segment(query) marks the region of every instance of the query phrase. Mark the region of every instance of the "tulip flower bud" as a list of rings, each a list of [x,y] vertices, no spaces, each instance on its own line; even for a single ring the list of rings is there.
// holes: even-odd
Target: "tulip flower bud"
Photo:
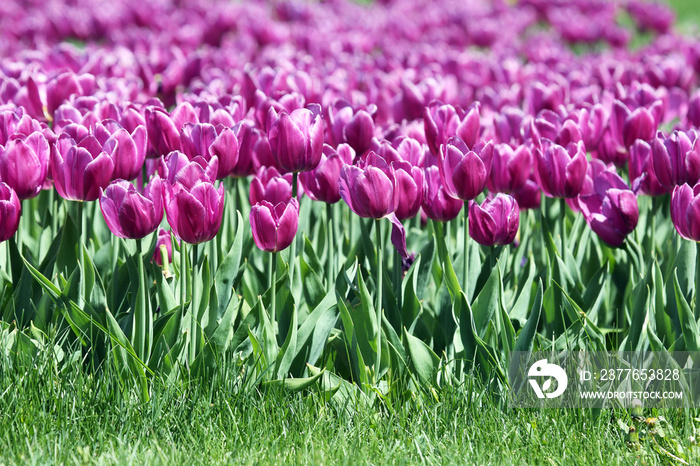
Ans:
[[[172,236],[171,231],[167,230],[163,228],[160,228],[158,234],[155,251],[152,258],[152,262],[155,262],[158,266],[163,267],[163,255],[160,249],[165,248],[167,259],[168,262],[172,262]]]
[[[320,163],[314,170],[300,173],[299,178],[304,188],[304,192],[312,199],[330,204],[340,201],[339,180],[341,168],[345,165],[351,164],[355,156],[355,151],[347,144],[339,144],[337,151],[328,145],[324,145],[323,154]]]
[[[250,204],[253,205],[265,201],[275,205],[281,202],[285,203],[289,202],[292,197],[292,186],[293,178],[291,173],[281,176],[275,167],[266,168],[262,166],[258,171],[257,175],[252,179],[250,187],[249,198]]]
[[[473,147],[476,143],[480,129],[480,125],[479,104],[474,105],[466,112],[460,107],[454,107],[450,105],[443,104],[439,101],[433,101],[426,107],[423,115],[426,141],[430,150],[436,157],[440,157],[440,147],[446,143],[452,136],[457,136],[464,141],[468,147]]]
[[[450,197],[446,192],[441,180],[438,166],[425,167],[425,186],[422,207],[428,218],[438,221],[445,222],[455,219],[459,214],[464,206],[463,201]]]
[[[442,181],[449,196],[467,201],[475,199],[484,189],[492,165],[493,151],[494,146],[492,140],[487,143],[480,141],[471,150],[459,137],[452,137],[446,145],[442,147],[439,166]]]
[[[511,193],[518,190],[524,186],[530,174],[532,165],[532,154],[530,149],[524,145],[519,146],[514,150],[509,144],[497,144],[494,148],[492,166],[489,177],[487,180],[487,186],[490,191],[496,192]]]
[[[671,219],[679,235],[684,238],[696,242],[700,241],[700,183],[692,187],[686,183],[674,188],[671,199]]]
[[[304,108],[295,110],[290,113],[283,111],[277,115],[273,109],[270,110],[271,119],[268,134],[272,154],[279,167],[287,172],[300,172],[314,169],[320,161],[323,145],[323,125],[321,117],[310,110]]]
[[[21,200],[32,198],[38,195],[46,181],[49,161],[49,145],[42,132],[34,132],[27,137],[20,135],[10,138],[4,148],[0,145],[0,180],[10,185]]]
[[[11,238],[18,230],[21,213],[21,202],[14,190],[6,183],[0,181],[0,242],[3,242]]]
[[[264,251],[271,252],[278,252],[283,250],[290,246],[295,237],[298,227],[299,207],[298,202],[294,197],[287,203],[281,202],[274,205],[266,201],[262,201],[253,205],[251,209],[249,218],[255,243],[258,248]]]
[[[580,140],[577,144],[571,143],[566,148],[543,139],[545,149],[535,148],[535,176],[540,187],[548,197],[561,198],[572,198],[577,196],[582,189],[588,164],[584,145]]]
[[[692,130],[687,132],[675,131],[671,136],[664,138],[659,134],[652,142],[651,169],[661,185],[669,192],[676,186],[686,183],[693,185],[700,180],[700,147],[697,143],[699,134]]]
[[[179,173],[174,184],[167,183],[164,189],[165,197],[165,208],[169,225],[177,237],[190,244],[197,244],[208,241],[215,237],[220,228],[223,215],[224,201],[224,185],[220,184],[218,190],[214,185],[202,172],[199,177],[193,176],[196,171],[190,171],[187,176],[181,177],[182,172]]]
[[[499,114],[495,114],[493,118],[493,133],[497,142],[509,144],[522,144],[524,140],[521,129],[526,118],[525,114],[519,107],[505,107]]]
[[[512,243],[515,239],[519,226],[519,209],[517,201],[509,195],[499,193],[494,198],[485,200],[480,207],[476,202],[471,202],[469,206],[469,234],[476,242],[484,246],[505,245]]]
[[[181,130],[181,145],[184,153],[191,159],[197,156],[202,156],[204,159],[209,160],[214,157],[218,157],[218,167],[216,178],[220,180],[226,178],[235,169],[239,154],[239,142],[233,130],[224,126],[215,127],[209,124],[196,124],[186,123]]]
[[[121,238],[140,239],[156,231],[163,218],[163,183],[159,177],[154,177],[144,189],[143,194],[139,193],[133,185],[127,181],[119,180],[112,182],[102,193],[100,200],[100,206],[106,223],[112,233]]]
[[[74,140],[69,133],[63,133],[58,139],[51,154],[51,172],[56,189],[60,196],[68,200],[91,201],[98,199],[101,189],[105,188],[111,180],[114,167],[114,161],[107,153],[102,150],[102,146],[94,136],[88,135],[78,141]]]

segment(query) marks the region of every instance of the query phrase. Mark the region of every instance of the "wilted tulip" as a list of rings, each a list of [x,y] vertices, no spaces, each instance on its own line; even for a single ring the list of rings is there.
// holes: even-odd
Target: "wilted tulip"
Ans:
[[[548,197],[559,198],[573,198],[579,194],[583,186],[588,165],[585,148],[582,142],[571,143],[566,148],[543,139],[543,148],[535,148],[535,176],[540,187]]]
[[[140,239],[156,231],[163,218],[163,184],[160,177],[154,177],[144,189],[142,194],[137,191],[133,184],[124,180],[118,180],[111,183],[103,192],[100,198],[100,206],[106,223],[112,233],[121,238]]]
[[[216,179],[223,179],[230,175],[234,170],[239,156],[239,142],[233,130],[224,126],[215,127],[210,124],[196,124],[186,123],[181,130],[181,144],[183,152],[191,159],[197,156],[201,156],[207,160],[209,160],[214,157],[218,157],[218,170],[216,175]]]
[[[671,219],[679,235],[684,238],[696,242],[700,241],[700,184],[696,184],[693,188],[686,183],[674,188],[671,199]]]
[[[51,153],[51,172],[56,189],[60,196],[68,200],[91,201],[98,199],[101,189],[105,188],[111,180],[114,167],[114,163],[110,155],[103,151],[101,145],[94,136],[88,135],[78,141],[74,140],[68,133],[63,133],[58,139]]]
[[[330,204],[340,201],[339,180],[341,168],[345,165],[351,164],[355,156],[355,152],[348,144],[340,144],[336,150],[328,145],[324,145],[323,154],[320,163],[314,170],[300,173],[299,178],[304,188],[304,192],[312,199]]]
[[[18,228],[21,214],[21,203],[15,191],[6,183],[0,181],[0,243],[9,239],[16,233]]]
[[[471,105],[467,112],[460,107],[456,107],[437,101],[432,101],[425,109],[423,119],[424,119],[425,135],[428,146],[435,157],[440,157],[440,147],[446,143],[451,137],[456,136],[460,138],[470,148],[475,145],[479,136],[480,126],[479,104]]]
[[[493,151],[494,146],[492,140],[487,143],[480,141],[471,150],[459,137],[452,137],[446,145],[442,147],[439,167],[442,181],[449,196],[466,201],[475,199],[484,189],[492,165]]]
[[[622,179],[613,170],[605,169],[598,172],[593,179],[593,193],[579,196],[579,206],[590,228],[605,242],[614,247],[620,247],[628,234],[632,232],[638,223],[639,213],[637,199],[635,195]]]
[[[223,214],[224,202],[224,185],[220,184],[218,190],[214,185],[204,174],[203,169],[199,176],[194,176],[195,170],[187,172],[188,176],[181,176],[182,170],[178,175],[174,184],[167,183],[164,189],[165,208],[168,222],[176,236],[190,244],[197,244],[208,241],[215,237],[220,228]]]
[[[269,118],[271,122],[269,126],[268,137],[273,157],[281,169],[287,172],[298,172],[312,170],[317,166],[321,159],[323,144],[323,124],[320,115],[304,108],[292,111],[291,114],[284,111],[278,114],[271,108]]]
[[[469,234],[476,242],[484,246],[505,245],[512,243],[515,239],[519,226],[519,209],[517,201],[509,195],[499,193],[494,198],[485,200],[480,207],[476,202],[471,202],[469,206]]]
[[[251,182],[249,196],[249,201],[251,205],[264,201],[270,202],[275,205],[281,202],[286,203],[292,198],[292,188],[293,178],[290,172],[282,177],[275,167],[261,167],[256,175]]]
[[[49,159],[49,144],[41,132],[34,132],[28,136],[15,136],[8,141],[4,148],[0,145],[0,180],[12,187],[20,200],[32,198],[38,195],[46,181]]]
[[[446,192],[441,180],[438,166],[431,166],[424,169],[425,179],[425,186],[422,207],[428,218],[438,221],[445,222],[455,219],[459,214],[464,206],[463,201],[450,197]]]
[[[511,193],[520,189],[524,186],[530,174],[532,165],[532,154],[530,149],[524,145],[519,146],[514,150],[509,144],[497,144],[494,148],[492,166],[489,177],[487,180],[487,186],[490,191],[496,192]]]
[[[271,252],[278,252],[283,250],[290,246],[295,237],[298,227],[299,208],[298,201],[293,197],[288,203],[280,202],[274,205],[266,201],[262,201],[253,205],[251,209],[249,218],[255,243],[258,248],[264,251]]]
[[[661,185],[669,192],[676,186],[686,183],[693,185],[700,179],[700,147],[697,143],[699,134],[692,130],[687,132],[675,131],[670,136],[665,138],[660,134],[651,143],[652,152],[651,159],[651,169]]]

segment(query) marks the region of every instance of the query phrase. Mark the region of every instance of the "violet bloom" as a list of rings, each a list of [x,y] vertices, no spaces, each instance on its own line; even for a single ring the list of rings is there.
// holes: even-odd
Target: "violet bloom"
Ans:
[[[621,247],[627,235],[632,232],[638,223],[639,211],[636,196],[621,178],[612,170],[605,169],[599,172],[593,179],[593,193],[580,196],[579,205],[586,221],[592,230],[598,235],[601,240],[614,247]]]
[[[492,166],[489,177],[487,180],[487,186],[490,191],[496,192],[511,193],[520,189],[524,186],[530,174],[533,161],[531,149],[524,145],[519,146],[514,150],[509,144],[498,144],[494,146]]]
[[[479,104],[472,105],[467,112],[458,106],[456,107],[437,101],[433,101],[426,107],[423,115],[425,135],[428,146],[435,157],[440,157],[440,147],[446,143],[453,136],[458,136],[470,148],[476,144],[479,135],[480,125]]]
[[[635,193],[641,192],[641,193],[652,196],[658,196],[666,193],[667,191],[658,181],[652,167],[652,149],[649,144],[641,140],[637,140],[630,149],[629,166],[629,177],[631,181],[632,188]]]
[[[298,228],[299,208],[298,202],[294,197],[288,202],[280,202],[274,205],[264,200],[258,203],[254,204],[251,208],[249,219],[251,225],[254,241],[257,247],[263,251],[272,252],[278,252],[283,250],[290,246],[295,237]]]
[[[171,184],[175,183],[176,179],[179,174],[190,172],[194,171],[197,176],[203,176],[212,183],[216,180],[216,175],[218,171],[218,158],[214,157],[208,161],[199,156],[189,160],[186,155],[179,151],[174,151],[157,161],[157,171],[159,176]]]
[[[613,110],[611,120],[611,129],[613,137],[627,148],[631,147],[635,140],[640,139],[645,141],[649,141],[653,139],[659,125],[663,111],[663,103],[659,100],[648,107],[642,106],[632,110],[621,101],[616,100],[613,105]]]
[[[157,106],[152,106],[145,109],[145,119],[147,128],[149,143],[151,150],[149,157],[155,158],[173,151],[181,149],[179,129],[170,117],[166,110]]]
[[[0,181],[0,242],[3,242],[11,238],[18,230],[21,213],[21,201],[13,189],[7,184]]]
[[[469,206],[469,235],[478,243],[484,246],[505,245],[512,243],[515,239],[519,226],[519,209],[517,201],[512,197],[506,194],[499,193],[494,198],[485,200],[481,206],[475,202],[471,202]]]
[[[374,123],[372,114],[376,112],[376,107],[369,108],[369,112],[363,109],[359,109],[355,110],[349,102],[339,99],[334,102],[328,112],[328,116],[332,138],[335,146],[345,143],[355,150],[356,154],[363,154],[369,149],[374,133]]]
[[[270,121],[268,136],[272,153],[279,167],[287,172],[298,172],[312,170],[317,166],[321,159],[323,144],[323,124],[320,115],[304,108],[295,110],[290,113],[283,111],[278,114],[271,108],[269,117]]]
[[[239,154],[239,142],[233,130],[229,128],[222,126],[215,127],[210,124],[196,124],[186,123],[180,131],[181,146],[184,153],[191,159],[197,156],[203,156],[207,161],[214,157],[218,157],[218,170],[215,178],[220,180],[229,176],[235,169]]]
[[[570,143],[577,143],[583,139],[581,131],[577,121],[568,118],[565,110],[563,107],[559,109],[560,113],[550,110],[542,110],[532,124],[532,136],[538,139],[543,138],[548,139],[562,146],[566,146]]]
[[[521,188],[511,193],[510,193],[518,203],[521,210],[538,209],[541,204],[541,196],[542,192],[534,178],[532,173],[530,177]]]
[[[238,159],[230,175],[237,178],[246,177],[254,174],[259,167],[264,166],[276,166],[276,163],[272,157],[269,141],[262,131],[256,128],[250,123],[242,120],[234,130],[239,141],[239,150]]]
[[[305,192],[312,200],[324,202],[330,204],[338,202],[341,199],[339,189],[339,180],[341,168],[345,165],[351,164],[355,156],[355,152],[349,144],[339,144],[337,150],[328,145],[324,145],[323,153],[320,163],[314,170],[300,173],[299,178],[303,186]],[[251,185],[251,195],[252,193],[252,183]]]
[[[524,141],[522,127],[527,118],[525,114],[519,107],[504,107],[499,114],[493,115],[493,133],[497,142],[511,144],[522,144]]]
[[[685,239],[697,242],[700,241],[700,184],[696,184],[693,188],[686,183],[679,185],[674,188],[671,199],[671,219],[679,235]]]
[[[100,206],[106,223],[112,233],[121,238],[140,239],[156,231],[163,218],[163,184],[160,177],[154,177],[140,194],[132,184],[125,180],[118,180],[111,183],[103,192],[100,198]]]
[[[535,148],[535,174],[538,184],[547,197],[559,198],[572,198],[578,196],[583,186],[588,165],[585,148],[582,142],[570,143],[566,148],[543,139],[544,144],[543,149]]]
[[[267,168],[261,167],[256,175],[251,182],[249,196],[249,201],[251,205],[264,201],[270,202],[275,205],[281,202],[287,203],[292,197],[292,188],[293,178],[291,173],[281,175],[276,168],[272,167]]]
[[[27,137],[20,135],[11,137],[4,148],[0,145],[0,180],[12,187],[20,200],[32,198],[38,195],[46,181],[49,161],[49,144],[41,132],[34,132]]]
[[[104,152],[100,143],[94,136],[88,135],[77,141],[68,133],[63,133],[58,138],[51,153],[51,172],[56,189],[60,196],[67,200],[90,201],[97,200],[100,194],[100,190],[105,188],[111,180],[114,167],[113,159],[108,153]],[[76,134],[81,131],[77,129]]]
[[[220,228],[223,214],[224,202],[224,185],[220,184],[218,190],[205,174],[203,168],[197,169],[199,165],[193,164],[191,169],[182,170],[176,175],[174,184],[167,183],[164,189],[165,208],[168,222],[176,236],[190,244],[197,244],[208,241],[215,237]]]
[[[424,193],[424,175],[423,171],[420,167],[412,166],[409,162],[392,162],[394,170],[396,182],[395,187],[398,200],[395,212],[396,216],[399,220],[404,220],[415,217],[420,209]]]
[[[134,180],[140,173],[146,157],[147,143],[147,136],[145,126],[138,126],[130,133],[118,123],[113,120],[105,120],[96,124],[93,133],[103,148],[103,151],[110,155],[114,164],[114,169],[112,175],[112,179]]]
[[[162,268],[163,264],[161,250],[162,247],[165,247],[167,255],[168,262],[172,262],[172,239],[173,237],[171,231],[160,227],[158,234],[155,250],[151,261],[155,263]]]
[[[447,193],[452,197],[467,201],[475,199],[484,189],[492,164],[494,143],[490,140],[487,144],[480,140],[471,150],[459,137],[452,137],[442,149],[441,158],[439,165],[441,177]]]
[[[693,186],[700,178],[700,146],[698,146],[698,133],[692,130],[687,132],[675,131],[669,136],[665,138],[660,134],[652,141],[651,169],[661,185],[669,192],[676,186],[686,183]]]
[[[422,208],[429,219],[444,222],[450,221],[456,218],[461,211],[464,205],[463,201],[450,197],[446,192],[440,176],[439,169],[436,165],[425,168],[424,173],[425,184]]]

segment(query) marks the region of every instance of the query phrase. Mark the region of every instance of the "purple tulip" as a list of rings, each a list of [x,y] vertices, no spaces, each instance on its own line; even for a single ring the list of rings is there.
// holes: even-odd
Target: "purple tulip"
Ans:
[[[112,233],[121,238],[140,239],[156,231],[163,218],[163,184],[160,177],[155,177],[146,186],[142,194],[137,191],[133,184],[124,180],[118,180],[111,183],[103,192],[100,198],[100,206],[106,223]]]
[[[431,166],[424,169],[425,177],[425,184],[422,208],[428,218],[437,221],[446,222],[455,219],[459,214],[464,206],[463,201],[451,197],[447,194],[441,179],[438,166]]]
[[[236,167],[239,155],[239,142],[233,130],[223,126],[215,127],[210,124],[194,124],[188,123],[183,126],[180,133],[181,137],[181,144],[183,152],[191,159],[197,156],[201,156],[207,160],[218,157],[218,168],[216,179],[220,180],[226,178],[233,172]]]
[[[511,196],[499,193],[494,198],[485,200],[481,206],[475,202],[471,202],[469,206],[469,234],[476,242],[484,246],[505,245],[512,243],[515,239],[519,226],[519,209],[517,201]]]
[[[420,209],[424,194],[424,175],[423,171],[420,167],[412,166],[409,162],[393,162],[392,166],[394,170],[396,182],[395,187],[397,200],[397,207],[395,211],[396,217],[400,220],[404,220],[415,217]]]
[[[174,184],[178,178],[198,179],[202,177],[212,183],[216,180],[216,176],[218,169],[218,158],[214,157],[208,161],[202,157],[198,156],[190,161],[181,151],[174,151],[157,161],[157,172],[162,179],[167,180],[170,184]]]
[[[459,137],[452,137],[446,145],[442,147],[439,167],[442,181],[449,196],[466,201],[475,199],[483,190],[486,184],[492,163],[494,145],[492,141],[486,143],[479,141],[471,150]]]
[[[616,140],[628,148],[638,139],[646,141],[651,141],[656,133],[663,111],[662,101],[657,101],[648,107],[644,106],[640,106],[635,109],[631,109],[621,101],[616,100],[613,105],[613,110],[611,120],[611,131]]]
[[[18,134],[28,136],[36,132],[41,132],[45,129],[39,122],[33,119],[26,113],[21,106],[17,109],[4,111],[0,112],[0,145],[5,146],[12,136]]]
[[[667,191],[659,182],[651,166],[652,162],[652,150],[649,144],[641,140],[637,140],[630,149],[629,166],[629,177],[631,181],[633,191],[652,196],[658,196],[666,193]]]
[[[425,135],[428,146],[435,157],[440,157],[440,147],[446,143],[451,137],[456,136],[460,138],[468,147],[472,147],[476,144],[480,129],[480,125],[479,104],[472,105],[466,112],[460,107],[444,104],[439,101],[433,101],[426,107],[423,115]]]
[[[612,163],[618,166],[623,166],[628,161],[629,155],[628,149],[617,140],[613,135],[610,126],[604,130],[604,131],[595,151],[594,156],[606,163]],[[645,142],[638,138],[633,145],[637,142]]]
[[[659,182],[667,191],[671,191],[674,187],[686,183],[694,186],[700,179],[700,147],[697,143],[699,134],[692,130],[687,132],[675,131],[668,137],[662,139],[661,133],[651,142],[652,153],[650,167]]]
[[[616,247],[622,246],[627,235],[632,232],[638,223],[639,213],[636,195],[612,169],[604,169],[595,175],[593,182],[593,193],[579,196],[579,205],[586,221],[592,230],[605,242],[611,246]]]
[[[156,106],[146,107],[145,114],[150,149],[149,157],[155,158],[173,151],[181,149],[179,129],[168,114],[166,110]]]
[[[696,90],[689,99],[688,104],[687,114],[686,116],[687,124],[692,126],[696,128],[700,128],[700,90]],[[0,127],[0,133],[2,132],[1,125]]]
[[[339,182],[339,193],[343,199],[354,213],[361,217],[377,219],[383,218],[396,211],[398,200],[398,193],[395,188],[396,180],[394,169],[387,164],[385,160],[373,152],[370,152],[363,167],[351,165],[346,165],[341,168]]]
[[[518,203],[521,210],[535,209],[539,209],[541,202],[541,196],[542,192],[534,178],[534,174],[531,174],[530,178],[526,182],[520,189],[511,193],[511,194]]]
[[[696,242],[700,241],[700,184],[697,184],[693,187],[685,183],[675,187],[672,193],[671,202],[671,219],[679,235],[684,238]]]
[[[0,181],[0,242],[3,242],[11,238],[18,230],[21,213],[21,201],[13,189],[7,184]]]
[[[258,248],[264,251],[271,252],[279,252],[289,247],[294,239],[298,229],[299,209],[298,201],[293,197],[288,203],[280,202],[274,205],[264,200],[253,205],[251,209],[249,218],[255,243]]]
[[[374,121],[370,112],[362,109],[355,110],[349,102],[342,100],[337,100],[329,110],[328,116],[330,125],[330,129],[333,141],[336,146],[345,143],[355,150],[356,154],[363,154],[369,149],[374,133]]]
[[[113,120],[106,120],[96,124],[93,133],[96,138],[103,148],[103,151],[110,155],[113,160],[114,168],[112,175],[113,180],[120,179],[129,180],[133,180],[140,174],[145,160],[147,147],[147,139],[146,128],[143,126],[138,126],[130,133],[118,123]]]
[[[218,190],[202,170],[196,177],[195,170],[177,173],[175,184],[167,183],[164,189],[165,208],[169,225],[177,237],[190,244],[197,244],[208,241],[215,237],[220,228],[223,214],[224,202],[224,185],[220,184]]]
[[[292,197],[292,188],[293,178],[291,173],[286,174],[282,177],[276,168],[272,167],[267,168],[261,167],[256,175],[251,182],[249,196],[249,200],[251,205],[266,201],[275,205],[281,202],[288,203]]]
[[[526,115],[519,107],[505,107],[499,114],[495,114],[493,118],[493,130],[494,138],[497,142],[509,144],[522,144],[524,141],[523,134],[521,130],[523,125],[526,120]]]
[[[535,174],[538,184],[547,197],[560,198],[572,198],[578,196],[582,188],[585,179],[588,162],[586,156],[586,152],[583,142],[571,143],[566,148],[543,139],[543,151],[540,147],[535,149]]]
[[[94,136],[88,135],[77,141],[66,131],[57,140],[51,153],[51,172],[57,192],[65,199],[83,201],[93,201],[99,198],[100,190],[105,188],[111,181],[115,163],[110,155],[102,150],[102,146]]]
[[[320,163],[314,170],[300,173],[299,178],[304,188],[304,192],[312,199],[330,204],[340,201],[339,180],[341,168],[345,165],[351,164],[355,156],[355,151],[347,144],[339,144],[337,150],[328,145],[324,145],[323,154]]]
[[[532,136],[538,140],[542,138],[548,139],[564,147],[571,143],[577,143],[583,139],[581,130],[577,121],[568,118],[565,110],[562,106],[558,113],[551,110],[542,110],[532,123]]]
[[[172,235],[171,231],[160,227],[158,234],[155,250],[151,261],[155,263],[162,268],[163,264],[161,250],[163,246],[166,248],[168,262],[172,262]]]
[[[268,136],[272,153],[279,167],[287,172],[298,172],[312,170],[319,164],[321,158],[324,138],[322,118],[308,109],[297,109],[288,114],[285,110],[278,114],[271,108],[269,117],[271,121],[268,132]]]
[[[41,132],[34,132],[27,137],[20,135],[10,138],[4,148],[0,145],[0,180],[10,185],[21,200],[32,198],[38,195],[46,181],[49,161],[49,144]]]
[[[533,160],[531,150],[525,145],[518,146],[515,150],[508,144],[496,144],[494,148],[492,166],[489,177],[487,180],[487,186],[490,191],[496,192],[511,193],[520,189],[524,186],[530,174]]]

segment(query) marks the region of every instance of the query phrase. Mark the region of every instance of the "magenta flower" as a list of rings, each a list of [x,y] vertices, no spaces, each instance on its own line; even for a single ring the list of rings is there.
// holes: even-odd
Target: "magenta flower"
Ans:
[[[161,247],[165,246],[167,253],[167,258],[168,262],[172,262],[172,235],[171,231],[160,227],[158,234],[155,250],[151,261],[155,263],[162,268],[163,264],[161,252]]]
[[[449,196],[466,201],[475,199],[484,189],[492,164],[494,143],[490,140],[487,144],[480,140],[471,150],[459,137],[452,137],[446,145],[442,147],[439,167],[442,181]]]
[[[667,191],[658,181],[652,167],[652,150],[649,144],[641,140],[637,140],[630,149],[629,164],[629,177],[631,181],[632,188],[635,193],[640,192],[647,195],[654,196],[658,196],[666,193]]]
[[[638,139],[646,141],[651,141],[656,133],[663,111],[663,106],[660,100],[652,104],[648,107],[644,106],[640,106],[635,109],[631,109],[621,101],[616,100],[613,105],[613,110],[610,123],[612,133],[616,140],[628,148]]]
[[[394,170],[396,183],[395,184],[396,195],[398,200],[395,212],[396,216],[399,220],[404,220],[412,218],[416,216],[421,206],[424,194],[424,175],[423,170],[419,167],[413,166],[407,162],[393,162],[392,166]]]
[[[341,168],[339,182],[339,193],[343,199],[354,213],[361,217],[377,219],[383,218],[395,212],[398,204],[398,193],[395,189],[396,179],[394,169],[387,164],[385,160],[373,152],[369,152],[365,166],[346,165]]]
[[[535,148],[535,174],[538,184],[547,197],[560,198],[572,198],[577,196],[582,189],[586,174],[587,166],[586,150],[582,142],[568,144],[566,148],[543,139],[544,151],[540,148]]]
[[[679,235],[684,238],[696,242],[700,241],[700,183],[691,188],[686,182],[682,185],[679,185],[674,188],[671,199],[671,219]]]
[[[292,186],[293,178],[291,173],[282,176],[275,167],[266,168],[262,166],[251,182],[249,196],[249,200],[251,205],[266,201],[275,205],[281,202],[288,203],[292,197]]]
[[[299,208],[298,201],[293,197],[288,203],[280,202],[274,205],[264,200],[253,205],[251,209],[249,218],[255,243],[258,248],[264,251],[271,252],[278,252],[283,250],[290,246],[295,237],[298,228]]]
[[[492,166],[489,177],[487,180],[487,186],[490,191],[496,192],[511,193],[520,189],[524,186],[531,172],[533,159],[531,150],[525,145],[518,146],[515,150],[508,144],[497,144],[494,148]]]
[[[519,226],[519,209],[517,201],[509,195],[499,193],[494,198],[485,200],[481,206],[475,202],[471,202],[469,206],[469,234],[476,242],[484,246],[505,245],[512,243],[515,239]]]
[[[357,154],[363,154],[369,149],[374,133],[374,122],[370,112],[377,110],[375,106],[369,112],[363,109],[359,109],[355,110],[349,102],[339,99],[333,104],[328,113],[331,133],[335,147],[346,142]]]
[[[238,160],[231,174],[234,177],[245,177],[254,174],[259,167],[264,166],[277,166],[272,156],[269,141],[264,133],[246,121],[242,121],[238,127],[237,133],[240,144]]]
[[[198,155],[210,161],[213,157],[218,157],[218,170],[216,175],[216,179],[223,179],[230,175],[236,167],[239,155],[239,142],[233,130],[229,128],[222,126],[215,127],[210,124],[196,124],[186,123],[180,131],[181,146],[184,153],[191,159]]]
[[[155,106],[151,106],[145,109],[145,119],[147,128],[150,150],[149,157],[157,158],[170,152],[181,149],[179,129],[170,117],[165,109]]]
[[[191,170],[178,172],[174,184],[167,183],[164,190],[165,208],[169,225],[177,237],[190,244],[197,244],[208,241],[215,237],[220,228],[223,214],[224,202],[224,185],[220,184],[218,190],[204,173],[204,169],[198,170],[193,166]]]
[[[438,221],[445,222],[455,219],[461,211],[464,205],[463,201],[450,197],[446,192],[441,180],[438,166],[431,166],[424,169],[425,184],[422,208],[428,218]]]
[[[686,183],[693,186],[700,178],[700,147],[697,143],[699,134],[692,130],[687,132],[675,131],[668,137],[662,139],[661,133],[655,138],[651,144],[652,151],[650,168],[659,182],[667,191],[671,191],[674,187]]]
[[[288,114],[285,110],[278,114],[271,108],[269,117],[270,121],[268,132],[268,136],[273,157],[281,169],[287,172],[298,172],[312,170],[319,164],[321,158],[323,145],[323,125],[321,116],[307,109],[297,109]]]
[[[440,147],[446,143],[451,137],[456,136],[460,138],[468,147],[472,147],[476,144],[480,129],[480,125],[479,104],[471,105],[467,112],[460,107],[455,107],[443,103],[439,101],[433,101],[426,107],[423,115],[426,141],[430,150],[436,157],[440,157]]]
[[[20,200],[32,198],[39,194],[47,178],[49,159],[49,144],[41,132],[34,132],[27,136],[20,135],[10,138],[4,148],[0,145],[0,180],[12,187]]]
[[[102,146],[104,152],[110,155],[113,160],[114,168],[112,175],[113,180],[119,179],[132,180],[136,178],[141,172],[146,157],[147,143],[147,136],[145,126],[138,126],[130,133],[118,123],[113,120],[105,120],[100,123],[96,124],[93,133],[96,138]]]
[[[100,200],[100,206],[106,223],[112,233],[121,238],[140,239],[156,231],[163,218],[163,183],[159,177],[154,177],[144,189],[143,193],[139,193],[131,182],[123,180],[113,181],[102,193]]]
[[[115,163],[110,155],[102,150],[102,146],[94,136],[88,135],[77,141],[68,133],[63,133],[58,139],[51,154],[51,172],[57,192],[65,199],[83,201],[93,201],[99,198],[101,188],[105,188],[111,181]]]
[[[320,163],[314,170],[300,173],[299,178],[303,186],[305,193],[312,199],[330,204],[338,202],[341,199],[339,189],[339,180],[341,168],[345,165],[351,164],[355,155],[355,151],[347,144],[339,144],[337,150],[328,145],[324,145],[323,154]]]
[[[6,183],[0,181],[0,242],[3,242],[11,238],[18,230],[21,213],[21,203],[19,198],[13,189]]]

